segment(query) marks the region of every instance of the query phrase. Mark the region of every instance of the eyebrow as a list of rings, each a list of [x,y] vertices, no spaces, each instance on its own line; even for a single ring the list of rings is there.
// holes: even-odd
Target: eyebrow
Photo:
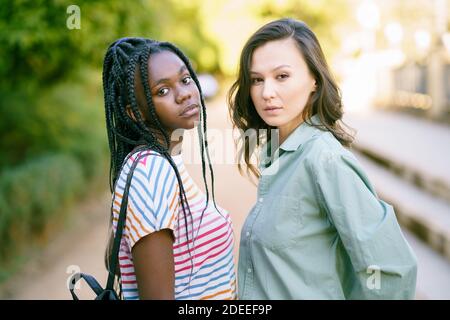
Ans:
[[[292,68],[290,65],[284,64],[282,65],[280,65],[272,69],[271,71],[275,71],[281,68],[285,67]],[[250,73],[259,74],[259,72],[250,70]]]
[[[156,81],[156,82],[152,87],[152,89],[160,84],[164,82],[167,82],[171,80],[168,78],[163,78]],[[187,67],[184,65],[179,69],[178,74],[179,75],[181,75],[186,69],[187,71]]]

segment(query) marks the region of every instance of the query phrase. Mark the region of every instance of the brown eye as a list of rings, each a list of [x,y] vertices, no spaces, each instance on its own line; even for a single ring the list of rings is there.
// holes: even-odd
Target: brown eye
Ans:
[[[167,88],[160,88],[162,89],[158,90],[157,95],[160,96],[164,96],[168,93],[169,89]]]
[[[252,78],[251,81],[252,84],[257,84],[263,81],[261,78]]]
[[[188,76],[184,78],[183,77],[182,81],[185,85],[190,84],[192,82],[192,78],[189,76]]]
[[[281,74],[277,76],[277,79],[283,80],[288,78],[290,76],[287,74]]]

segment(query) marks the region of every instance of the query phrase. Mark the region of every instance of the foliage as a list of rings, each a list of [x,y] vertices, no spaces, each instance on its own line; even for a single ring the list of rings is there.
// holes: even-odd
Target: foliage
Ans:
[[[58,154],[54,155],[50,154],[26,162],[20,166],[4,172],[0,175],[0,241],[2,245],[0,249],[0,261],[4,261],[34,239],[34,237],[42,232],[46,225],[55,215],[62,216],[62,213],[57,210],[75,199],[82,193],[85,182],[82,169],[77,160],[67,155]]]

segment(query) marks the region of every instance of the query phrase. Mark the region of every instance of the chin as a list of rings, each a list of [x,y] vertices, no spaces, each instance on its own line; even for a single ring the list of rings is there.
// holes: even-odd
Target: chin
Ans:
[[[191,124],[190,122],[190,127],[188,128],[192,129],[198,127],[200,125],[200,121],[198,120],[193,121]]]
[[[264,122],[268,125],[273,127],[277,127],[282,126],[285,121],[281,120],[283,119],[279,119],[272,117],[268,118],[262,118]]]
[[[200,125],[200,121],[198,120],[194,120],[196,121],[191,121],[185,124],[182,128],[188,130],[193,129],[199,126]]]

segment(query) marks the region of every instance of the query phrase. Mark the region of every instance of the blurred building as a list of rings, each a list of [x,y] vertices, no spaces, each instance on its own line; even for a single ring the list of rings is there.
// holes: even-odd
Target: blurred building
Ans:
[[[338,57],[337,64],[338,73],[342,76],[342,85],[345,105],[354,110],[358,111],[372,107],[390,109],[396,109],[416,114],[423,117],[450,122],[450,11],[449,0],[348,0],[353,2],[355,21],[343,34],[342,48],[343,56]]]
[[[418,115],[450,123],[450,32],[448,0],[432,0],[427,2],[420,1],[408,3],[411,12],[415,12],[418,16],[405,21],[401,16],[395,17],[399,7],[388,7],[382,11],[392,21],[385,21],[383,28],[383,35],[385,39],[381,39],[378,50],[386,53],[397,54],[400,58],[394,65],[387,60],[387,68],[380,68],[377,75],[377,92],[374,102],[377,107],[398,109],[414,113]],[[398,22],[392,19],[398,18]]]

